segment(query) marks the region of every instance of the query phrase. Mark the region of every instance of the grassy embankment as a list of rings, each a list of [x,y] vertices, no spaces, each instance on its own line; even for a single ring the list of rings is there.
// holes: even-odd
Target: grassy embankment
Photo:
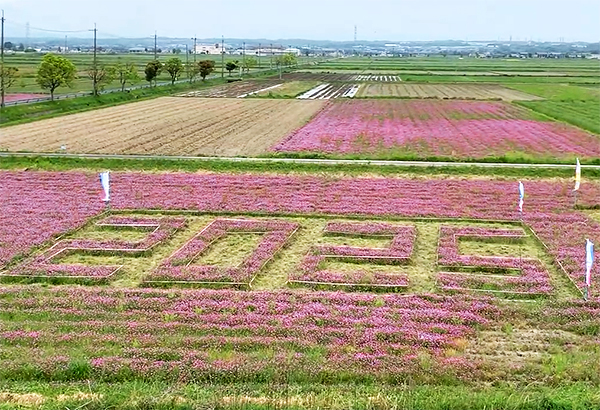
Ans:
[[[256,161],[257,162],[242,162],[213,159],[208,160],[159,158],[155,159],[120,159],[60,158],[38,157],[34,155],[30,157],[20,157],[14,156],[2,157],[0,161],[0,169],[7,170],[20,170],[25,169],[32,170],[55,171],[83,170],[96,171],[109,169],[114,171],[181,172],[194,172],[203,171],[233,173],[323,173],[345,175],[373,175],[390,176],[421,175],[488,177],[525,178],[571,178],[574,174],[574,168],[525,168],[503,167],[454,166],[433,166],[429,167],[411,166],[384,166],[353,164],[341,164],[337,165]],[[600,170],[590,169],[584,169],[584,178],[600,178]]]

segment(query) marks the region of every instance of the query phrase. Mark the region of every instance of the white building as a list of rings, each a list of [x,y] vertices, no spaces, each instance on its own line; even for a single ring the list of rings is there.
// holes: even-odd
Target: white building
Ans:
[[[195,54],[201,54],[218,55],[222,54],[221,44],[220,43],[217,43],[213,44],[208,44],[210,45],[202,44],[196,45],[195,52]]]

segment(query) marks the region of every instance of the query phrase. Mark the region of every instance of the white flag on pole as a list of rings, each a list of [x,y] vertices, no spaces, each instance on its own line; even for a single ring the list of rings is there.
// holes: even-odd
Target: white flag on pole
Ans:
[[[524,186],[522,182],[519,182],[519,207],[521,214],[523,211],[524,197],[525,193]]]
[[[587,287],[591,287],[591,272],[594,260],[594,244],[588,238],[586,241],[586,283]]]
[[[102,172],[104,173],[100,173],[100,181],[105,193],[105,198],[102,200],[105,202],[109,202],[110,200],[110,176],[109,172]]]
[[[578,191],[580,187],[581,179],[581,166],[578,158],[577,157],[576,169],[575,182],[575,186],[574,191]]]

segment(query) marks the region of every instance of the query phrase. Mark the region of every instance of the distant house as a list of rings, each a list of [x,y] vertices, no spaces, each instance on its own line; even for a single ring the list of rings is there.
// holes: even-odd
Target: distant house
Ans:
[[[143,53],[147,51],[146,48],[140,47],[133,47],[128,50],[129,53]]]

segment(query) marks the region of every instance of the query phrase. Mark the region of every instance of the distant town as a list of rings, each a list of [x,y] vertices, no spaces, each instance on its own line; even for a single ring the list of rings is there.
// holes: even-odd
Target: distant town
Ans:
[[[141,39],[98,39],[97,52],[111,54],[134,53],[204,54],[215,55],[221,54],[266,56],[288,54],[303,56],[339,57],[360,55],[364,56],[399,57],[426,56],[434,55],[491,58],[575,58],[600,59],[600,43],[573,42],[497,41],[447,41],[425,42],[340,42],[303,40],[209,39],[154,38],[150,37]],[[93,40],[88,38],[13,38],[8,37],[4,44],[6,53],[32,52],[45,53],[85,53],[93,51]]]

